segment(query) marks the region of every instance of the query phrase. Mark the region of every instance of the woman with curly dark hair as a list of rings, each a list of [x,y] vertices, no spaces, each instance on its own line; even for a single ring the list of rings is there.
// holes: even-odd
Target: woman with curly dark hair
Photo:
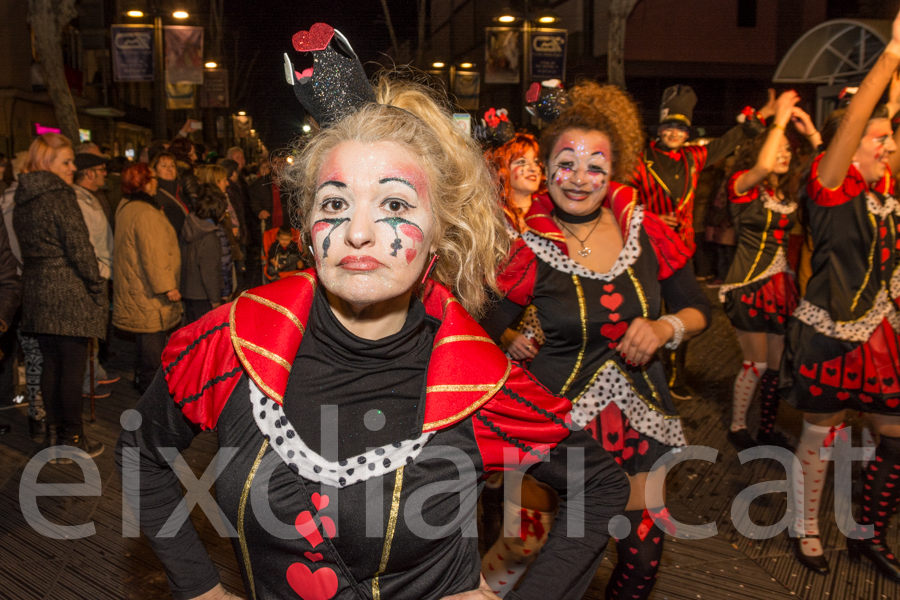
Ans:
[[[786,260],[790,233],[797,221],[797,204],[792,183],[796,175],[797,161],[792,161],[791,144],[784,129],[793,120],[799,132],[810,138],[814,146],[821,142],[808,115],[795,105],[801,98],[790,90],[778,97],[773,125],[743,147],[727,184],[730,209],[738,238],[735,258],[719,291],[719,297],[734,328],[743,353],[743,366],[734,383],[732,417],[728,439],[740,451],[758,444],[787,446],[786,440],[774,430],[778,407],[777,385],[786,325],[798,302],[798,294],[794,274]],[[761,400],[759,429],[756,442],[747,430],[746,416],[758,386]]]
[[[673,347],[704,329],[709,321],[709,306],[687,264],[688,252],[678,237],[655,216],[636,203],[636,190],[617,182],[630,175],[643,143],[642,127],[635,102],[619,88],[589,82],[573,87],[558,119],[543,131],[541,146],[549,194],[536,197],[526,218],[530,228],[514,241],[510,256],[498,280],[506,296],[482,322],[495,340],[525,305],[534,304],[546,341],[529,368],[540,383],[573,401],[572,420],[589,431],[614,457],[630,477],[631,492],[621,530],[614,526],[619,560],[606,592],[608,598],[648,598],[655,580],[664,536],[657,524],[667,525],[663,503],[648,507],[644,496],[647,479],[656,462],[672,449],[686,444],[680,419],[668,391],[664,369],[655,352],[662,346]],[[493,590],[506,593],[542,545],[554,507],[552,491],[527,483],[522,490],[522,508],[506,502],[505,513],[522,517],[521,536],[501,538],[483,560],[482,571]],[[671,314],[660,317],[661,300],[665,299]]]

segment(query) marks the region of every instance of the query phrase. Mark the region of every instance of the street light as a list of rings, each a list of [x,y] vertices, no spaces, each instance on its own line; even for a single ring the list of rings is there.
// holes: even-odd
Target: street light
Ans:
[[[246,116],[246,112],[244,111],[239,111],[237,114],[240,116]]]
[[[432,67],[437,68],[443,68],[445,65],[445,63],[441,62],[434,62],[432,65]]]
[[[473,68],[474,64],[470,62],[464,62],[460,64],[460,67],[464,69],[468,69]]]
[[[154,40],[154,137],[161,139],[167,139],[166,114],[166,95],[164,73],[163,32],[162,18],[164,13],[158,6],[158,0],[149,0],[149,14],[153,16]],[[145,13],[138,10],[130,10],[126,13],[128,17],[138,18],[143,17]],[[171,15],[179,19],[186,19],[190,15],[184,11],[177,11]]]
[[[210,61],[205,63],[205,68],[210,69],[215,69],[218,67],[217,63],[213,61]]]

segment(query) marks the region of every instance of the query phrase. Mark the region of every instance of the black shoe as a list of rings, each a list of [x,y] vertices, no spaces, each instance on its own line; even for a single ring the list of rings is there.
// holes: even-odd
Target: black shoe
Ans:
[[[753,439],[746,428],[742,428],[737,431],[729,431],[727,435],[728,440],[736,449],[740,451],[757,446],[758,444]]]
[[[822,575],[826,575],[830,573],[830,567],[824,555],[812,556],[804,554],[801,549],[803,540],[818,539],[818,536],[808,536],[804,538],[792,538],[792,543],[797,560],[800,564],[816,574]]]
[[[877,544],[873,543],[869,540],[864,540],[849,538],[847,540],[847,548],[849,556],[851,560],[858,561],[861,555],[868,558],[873,564],[878,572],[885,577],[895,581],[900,582],[900,564],[894,556],[890,548],[885,543]]]
[[[105,445],[101,443],[89,440],[81,431],[73,434],[58,438],[60,446],[70,446],[78,449],[82,451],[92,458],[97,456],[105,450]],[[74,452],[70,449],[60,449],[50,461],[53,464],[70,464],[74,462],[71,457]]]
[[[673,398],[680,400],[686,400],[692,398],[692,393],[683,385],[677,385],[670,388],[670,393]]]
[[[46,420],[39,420],[29,417],[29,434],[32,440],[36,443],[43,443],[46,438]]]
[[[787,449],[793,453],[795,449],[786,436],[777,430],[773,430],[768,433],[758,433],[756,443],[760,446],[776,446]]]

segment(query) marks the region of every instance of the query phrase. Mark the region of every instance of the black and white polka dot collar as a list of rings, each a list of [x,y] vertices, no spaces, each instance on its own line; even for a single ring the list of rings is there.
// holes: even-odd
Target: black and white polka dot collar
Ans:
[[[640,234],[644,213],[642,206],[638,205],[634,207],[628,232],[623,248],[612,268],[607,273],[600,273],[590,270],[574,261],[562,251],[552,241],[545,239],[530,231],[523,233],[521,237],[537,257],[559,271],[581,277],[606,281],[611,281],[618,277],[636,262],[641,253]]]
[[[254,419],[261,432],[270,441],[270,445],[292,471],[309,480],[338,488],[342,488],[387,474],[406,464],[412,463],[435,432],[428,432],[415,439],[396,442],[341,461],[328,461],[305,444],[289,421],[280,405],[264,395],[251,379],[249,401],[250,400]]]

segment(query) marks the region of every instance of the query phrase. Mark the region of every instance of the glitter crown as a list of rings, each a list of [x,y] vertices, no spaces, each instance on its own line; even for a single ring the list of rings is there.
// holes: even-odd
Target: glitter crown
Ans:
[[[292,39],[294,49],[299,52],[311,52],[313,56],[313,66],[300,72],[296,70],[287,53],[283,54],[286,80],[292,86],[296,96],[304,108],[320,126],[325,127],[363,105],[376,102],[375,93],[366,76],[361,63],[345,36],[327,24],[317,23],[307,31],[297,32]]]
[[[533,82],[526,94],[526,109],[531,115],[539,118],[544,121],[551,122],[555,121],[561,113],[569,104],[569,99],[559,80],[553,79],[541,83]]]

